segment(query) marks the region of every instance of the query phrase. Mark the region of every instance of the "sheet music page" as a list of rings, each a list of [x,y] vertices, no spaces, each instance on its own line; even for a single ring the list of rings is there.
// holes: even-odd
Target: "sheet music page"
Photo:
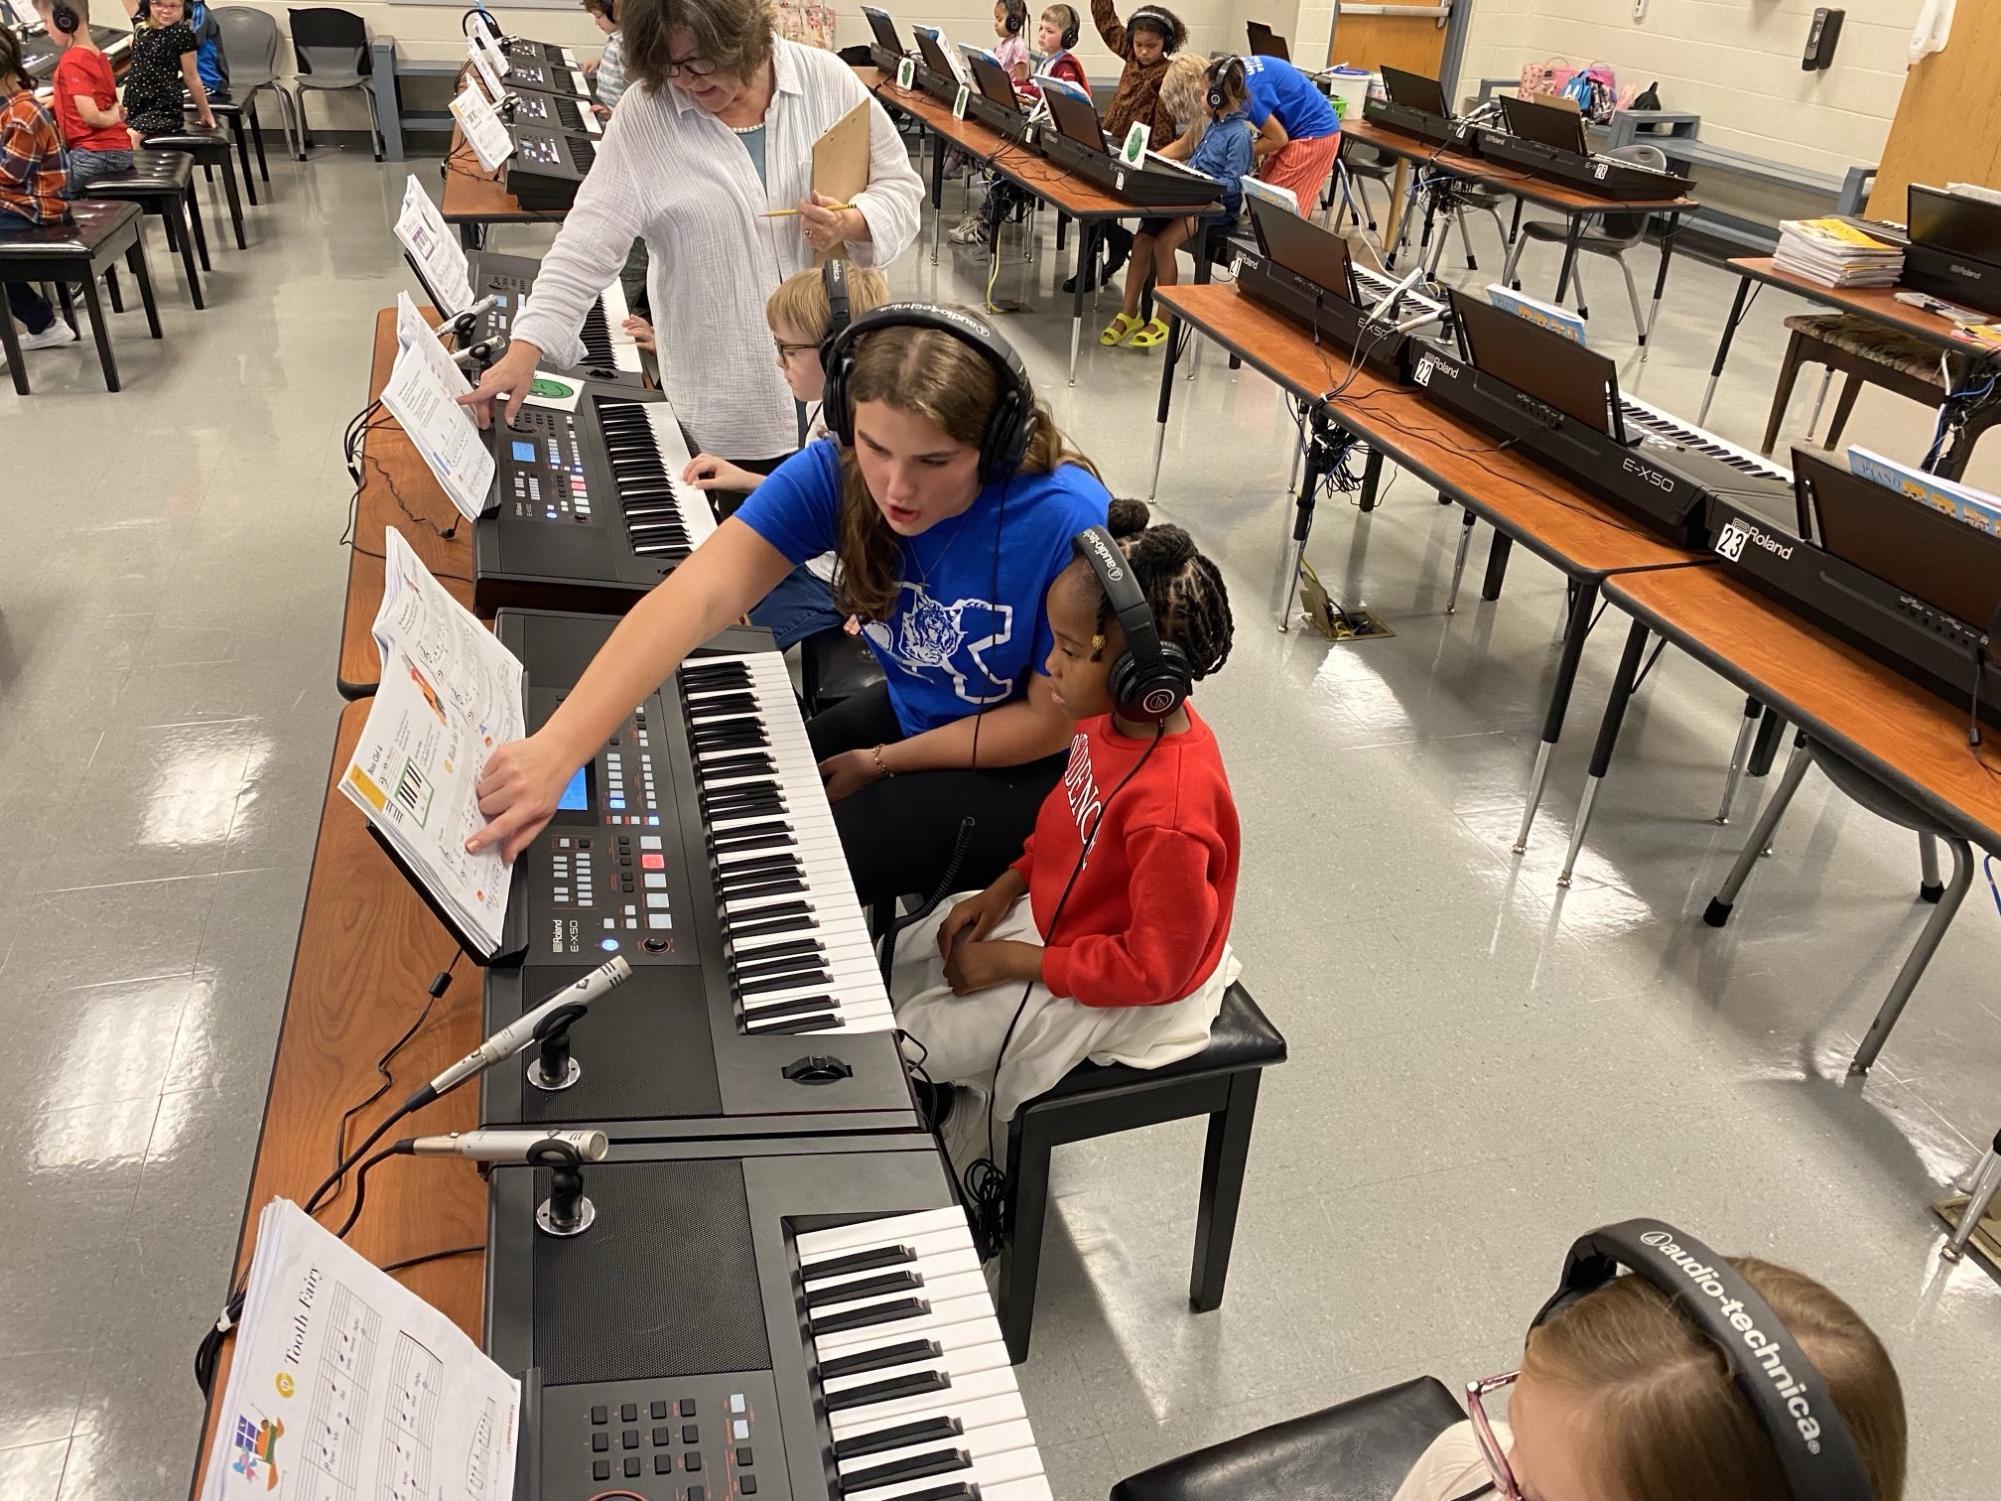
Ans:
[[[485,88],[486,96],[490,102],[497,106],[504,97],[505,90],[499,73],[486,48],[481,45],[480,36],[476,35],[468,39],[468,56]]]
[[[477,806],[476,780],[494,748],[524,735],[522,664],[435,580],[396,529],[385,529],[386,590],[372,630],[382,659],[381,683],[341,786],[483,957],[500,948],[512,873],[495,849],[476,856],[465,852],[465,840],[486,823]]]
[[[202,1501],[320,1501],[366,1497],[373,1501],[508,1501],[514,1492],[520,1385],[449,1320],[349,1248],[290,1201],[275,1198],[261,1213],[244,1309],[216,1436],[202,1488]]]
[[[421,269],[429,293],[440,302],[440,311],[451,318],[474,301],[470,283],[467,256],[415,174],[407,177],[404,198],[394,229],[399,242]]]
[[[471,84],[451,101],[450,110],[482,165],[489,172],[496,172],[514,151],[513,141],[477,84]]]
[[[399,293],[398,337],[401,348],[381,397],[384,407],[396,418],[436,479],[464,517],[475,521],[487,507],[494,466],[493,454],[469,409],[456,404],[456,397],[472,390],[471,384],[427,329],[425,336],[406,339],[407,318],[422,323],[406,293]]]
[[[485,27],[476,27],[469,40],[470,45],[486,53],[493,71],[503,77],[511,71],[512,64],[507,52]]]

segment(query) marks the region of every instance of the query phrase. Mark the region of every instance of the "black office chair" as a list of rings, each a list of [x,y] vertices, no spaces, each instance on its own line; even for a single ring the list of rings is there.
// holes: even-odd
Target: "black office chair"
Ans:
[[[354,13],[328,6],[288,10],[296,67],[293,84],[303,149],[311,145],[304,103],[305,91],[359,91],[365,96],[369,112],[375,162],[384,161],[378,102],[372,74],[372,54],[365,21]]]
[[[1433,1377],[1422,1377],[1232,1439],[1153,1467],[1119,1482],[1111,1491],[1111,1501],[1239,1501],[1255,1497],[1283,1498],[1287,1501],[1388,1501],[1432,1440],[1466,1415],[1447,1389]]]

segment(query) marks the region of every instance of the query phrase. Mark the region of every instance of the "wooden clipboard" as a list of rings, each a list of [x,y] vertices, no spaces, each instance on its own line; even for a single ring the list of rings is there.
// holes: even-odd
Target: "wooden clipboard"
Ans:
[[[811,185],[814,192],[837,203],[852,203],[868,186],[870,163],[870,101],[865,97],[815,141],[812,151]],[[816,264],[823,264],[831,252],[821,252],[816,258]]]

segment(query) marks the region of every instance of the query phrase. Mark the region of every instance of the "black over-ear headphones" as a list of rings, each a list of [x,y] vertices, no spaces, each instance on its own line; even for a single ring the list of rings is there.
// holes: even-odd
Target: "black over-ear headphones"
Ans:
[[[853,402],[850,394],[857,344],[866,335],[890,327],[926,328],[950,335],[983,354],[994,367],[1001,385],[980,442],[979,478],[983,486],[1008,479],[1017,471],[1036,432],[1035,396],[1025,369],[1013,348],[983,322],[956,309],[922,302],[892,302],[871,310],[830,340],[822,356],[825,380],[823,413],[828,426],[843,446],[854,445]]]
[[[819,353],[823,370],[831,369],[830,358],[833,344],[848,328],[851,318],[851,307],[847,281],[847,260],[836,256],[824,263],[821,269],[823,288],[829,304],[830,318],[827,333],[820,343]]]
[[[1125,555],[1108,529],[1097,525],[1073,537],[1073,554],[1088,561],[1119,623],[1126,647],[1112,665],[1107,685],[1117,714],[1127,719],[1160,722],[1171,716],[1191,694],[1193,679],[1187,658],[1178,644],[1161,642],[1154,616]]]
[[[1027,17],[1026,0],[1001,0],[1004,7],[1003,24],[1009,37],[1018,36],[1024,28]]]
[[[1073,49],[1077,44],[1081,31],[1081,22],[1076,7],[1066,4],[1050,7],[1067,17],[1060,38],[1060,46],[1066,50]]]
[[[1791,1501],[1872,1501],[1873,1489],[1850,1430],[1829,1396],[1826,1382],[1767,1303],[1729,1263],[1700,1242],[1660,1220],[1637,1218],[1593,1231],[1577,1240],[1567,1255],[1560,1286],[1533,1321],[1538,1326],[1580,1298],[1614,1281],[1621,1266],[1666,1293],[1675,1308],[1721,1349],[1738,1387],[1776,1450]]]
[[[76,35],[81,26],[81,17],[70,5],[60,0],[51,9],[51,23],[54,29],[68,36]]]
[[[1211,63],[1207,71],[1208,83],[1206,102],[1211,110],[1222,110],[1229,102],[1227,83],[1233,75],[1237,78],[1240,91],[1244,88],[1244,66],[1241,59],[1234,57]]]
[[[1134,11],[1127,23],[1128,32],[1136,25],[1147,23],[1145,29],[1158,31],[1162,37],[1164,55],[1175,51],[1174,33],[1176,29],[1167,13],[1154,6],[1144,5]]]
[[[617,0],[599,0],[603,16],[607,21],[616,24],[617,20],[616,9]]]

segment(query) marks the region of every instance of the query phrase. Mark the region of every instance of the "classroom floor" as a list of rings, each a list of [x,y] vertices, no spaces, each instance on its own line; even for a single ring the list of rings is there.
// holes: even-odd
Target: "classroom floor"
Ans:
[[[1754,790],[1727,829],[1711,822],[1743,700],[1691,658],[1666,655],[1635,702],[1575,886],[1553,884],[1624,629],[1610,618],[1594,633],[1529,853],[1509,854],[1560,630],[1561,578],[1518,548],[1500,602],[1476,600],[1484,528],[1458,614],[1443,614],[1459,516],[1403,475],[1373,517],[1325,505],[1310,556],[1344,601],[1367,604],[1396,634],[1349,646],[1274,628],[1291,430],[1271,386],[1204,347],[1178,394],[1158,508],[1222,561],[1234,594],[1236,654],[1197,700],[1223,741],[1244,824],[1236,941],[1248,985],[1290,1040],[1291,1060],[1266,1077],[1226,1306],[1199,1318],[1184,1303],[1202,1138],[1193,1122],[1060,1151],[1033,1356],[1021,1376],[1058,1496],[1083,1501],[1152,1461],[1424,1371],[1454,1383],[1508,1369],[1575,1233],[1639,1211],[1826,1278],[1871,1320],[1898,1359],[1913,1420],[1912,1501],[1953,1501],[1990,1491],[2001,1460],[1993,1397],[2001,1286],[1975,1262],[1941,1270],[1929,1202],[2001,1123],[2001,1008],[1992,988],[2001,935],[1986,881],[1977,884],[1873,1076],[1859,1085],[1842,1068],[1922,922],[1915,842],[1810,779],[1721,933],[1698,920],[1749,827]],[[156,233],[151,241],[168,340],[150,343],[136,312],[116,323],[125,394],[107,397],[86,344],[30,356],[37,395],[0,394],[11,471],[0,515],[0,1031],[14,1040],[14,1084],[0,1100],[0,1496],[12,1501],[152,1501],[183,1494],[201,1415],[189,1361],[223,1291],[266,1088],[338,704],[333,681],[348,494],[337,437],[363,398],[375,311],[410,285],[389,233],[404,173],[326,148],[306,167],[279,161],[247,253],[218,245],[207,313],[192,312]],[[1160,357],[1086,344],[1073,390],[1051,223],[1036,261],[1006,260],[993,292],[1034,309],[1002,320],[1058,414],[1120,494],[1146,493]],[[1678,258],[1643,395],[1692,418],[1733,279]],[[1766,291],[1739,337],[1710,425],[1756,442],[1793,302]],[[934,270],[926,242],[893,270],[896,291],[977,302],[988,263],[950,245]],[[1928,413],[1868,391],[1851,436],[1914,461],[1930,437]],[[1609,266],[1586,263],[1603,348],[1632,349],[1624,299]],[[1546,296],[1556,257],[1538,246],[1525,275]],[[1476,239],[1484,284],[1502,259],[1484,222]],[[2001,444],[1971,477],[2001,483]]]

